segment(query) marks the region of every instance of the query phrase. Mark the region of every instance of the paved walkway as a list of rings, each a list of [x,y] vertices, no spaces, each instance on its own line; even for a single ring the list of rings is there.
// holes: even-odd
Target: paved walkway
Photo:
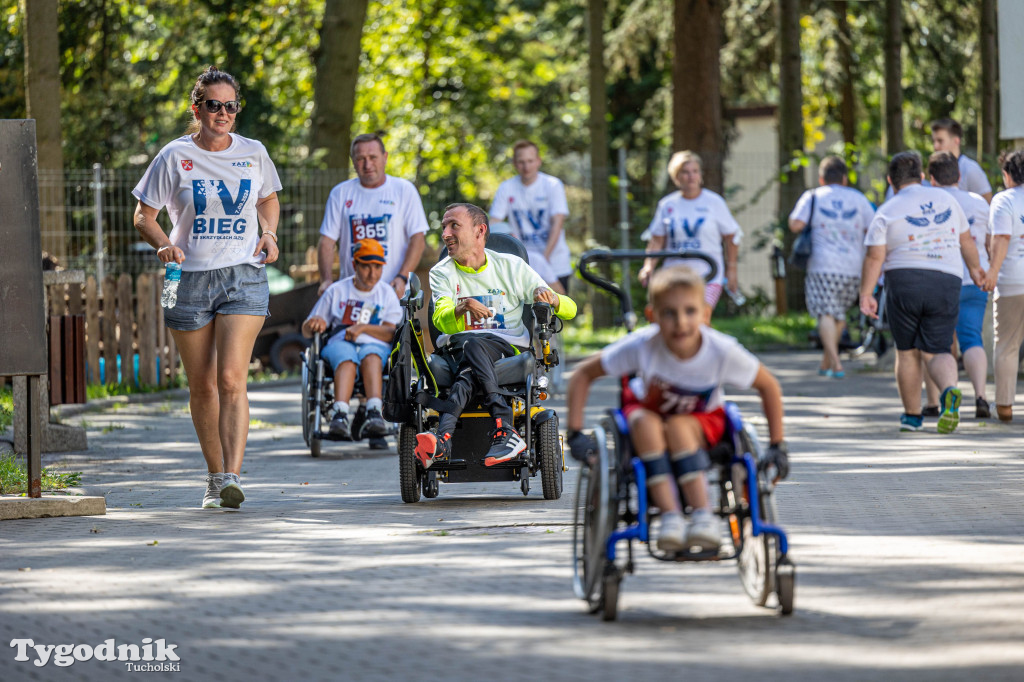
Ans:
[[[0,525],[0,680],[114,679],[131,675],[123,663],[92,660],[63,667],[16,661],[12,640],[30,638],[37,644],[143,644],[143,637],[175,645],[181,679],[247,678],[254,680],[564,680],[729,679],[748,674],[765,680],[1021,679],[1024,674],[1024,472],[1020,444],[1022,426],[965,420],[954,435],[897,433],[898,403],[891,375],[850,371],[843,381],[819,378],[812,353],[764,356],[784,384],[794,475],[780,490],[779,509],[798,568],[796,613],[787,619],[750,605],[732,564],[675,566],[640,557],[637,574],[624,579],[618,623],[604,623],[587,613],[571,591],[569,512],[577,471],[566,473],[567,491],[558,503],[541,500],[539,479],[528,499],[512,484],[443,485],[440,498],[409,506],[399,500],[397,458],[354,445],[328,445],[319,461],[311,458],[300,439],[298,384],[252,387],[252,430],[243,479],[248,499],[240,511],[199,510],[204,469],[183,399],[111,408],[68,419],[88,426],[90,451],[51,457],[83,472],[87,490],[107,494],[107,516],[11,521]],[[756,395],[737,396],[746,415],[758,415]],[[596,403],[613,399],[613,386],[602,385]]]

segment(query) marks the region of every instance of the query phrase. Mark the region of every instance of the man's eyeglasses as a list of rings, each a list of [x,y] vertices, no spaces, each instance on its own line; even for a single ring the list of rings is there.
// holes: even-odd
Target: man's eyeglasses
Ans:
[[[207,100],[202,100],[196,103],[197,105],[201,104],[205,106],[206,111],[210,113],[219,113],[223,107],[228,114],[237,114],[241,109],[241,105],[240,101],[234,100],[225,102],[209,99]]]

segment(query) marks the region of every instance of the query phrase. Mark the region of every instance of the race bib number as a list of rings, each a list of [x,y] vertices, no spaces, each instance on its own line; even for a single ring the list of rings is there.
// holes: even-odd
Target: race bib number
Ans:
[[[464,319],[466,330],[480,330],[505,329],[504,307],[502,297],[491,294],[466,297],[460,297],[459,302],[470,299],[478,301],[487,307],[489,311],[489,316],[480,319],[472,320],[469,312],[466,313]]]
[[[379,306],[370,307],[365,305],[360,301],[347,301],[341,305],[341,324],[346,327],[356,324],[378,324],[378,316]]]
[[[708,389],[704,391],[694,391],[671,385],[658,379],[653,379],[647,387],[646,394],[641,402],[647,409],[662,415],[687,414],[705,412],[714,389]]]
[[[355,243],[364,239],[374,239],[380,242],[384,246],[385,256],[387,252],[390,215],[382,216],[354,216],[350,218],[351,230],[351,241],[354,250]]]

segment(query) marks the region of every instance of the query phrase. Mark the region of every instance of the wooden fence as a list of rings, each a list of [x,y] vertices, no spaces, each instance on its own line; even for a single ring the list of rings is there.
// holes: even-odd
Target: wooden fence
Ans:
[[[137,384],[151,386],[172,384],[179,372],[179,358],[173,339],[164,324],[163,309],[160,304],[162,277],[160,273],[142,273],[133,280],[130,275],[108,276],[100,284],[90,275],[84,284],[57,284],[48,286],[49,315],[85,315],[85,354],[87,381],[94,384],[134,383],[136,356],[138,364]],[[101,357],[103,361],[103,373],[100,377]]]

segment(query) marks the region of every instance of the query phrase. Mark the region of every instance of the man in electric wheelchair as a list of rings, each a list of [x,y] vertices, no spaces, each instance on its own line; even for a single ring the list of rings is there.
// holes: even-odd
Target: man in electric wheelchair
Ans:
[[[494,421],[489,449],[481,462],[487,467],[512,464],[529,446],[514,427],[512,407],[500,388],[494,367],[498,361],[528,350],[531,336],[523,318],[524,304],[538,301],[550,304],[558,318],[571,320],[576,314],[576,305],[569,297],[554,293],[523,258],[484,248],[489,232],[487,213],[475,205],[461,203],[448,206],[442,218],[442,238],[449,254],[430,270],[429,280],[434,308],[431,320],[441,333],[437,341],[438,350],[448,362],[454,376],[436,428],[417,434],[415,454],[425,470],[438,461],[451,458],[453,433],[464,409],[478,391],[483,405]]]
[[[604,375],[634,377],[624,390],[622,411],[628,422],[634,452],[643,462],[652,501],[662,512],[656,547],[664,551],[682,551],[694,547],[716,552],[721,542],[720,519],[711,512],[706,471],[711,465],[708,451],[722,439],[726,429],[723,384],[743,389],[754,387],[760,394],[771,438],[766,460],[776,467],[779,480],[788,476],[788,457],[783,431],[783,406],[781,388],[773,375],[733,338],[707,327],[712,309],[704,302],[704,283],[701,277],[683,265],[658,270],[651,279],[645,313],[651,325],[624,337],[581,363],[575,370],[568,388],[568,442],[573,458],[585,461],[594,444],[582,431],[584,410],[592,381]],[[683,517],[680,496],[692,510],[689,528]]]
[[[329,427],[329,435],[342,439],[361,437],[381,438],[387,433],[387,426],[381,414],[382,400],[383,366],[391,351],[391,343],[397,324],[402,320],[402,311],[395,291],[381,279],[385,258],[383,247],[377,240],[365,239],[356,243],[353,255],[354,275],[335,282],[325,291],[303,324],[301,332],[308,337],[330,330],[331,334],[321,352],[321,357],[329,363],[334,373],[334,392],[333,415]],[[358,372],[361,376],[366,400],[366,415],[360,434],[353,434],[349,415],[350,405]]]

